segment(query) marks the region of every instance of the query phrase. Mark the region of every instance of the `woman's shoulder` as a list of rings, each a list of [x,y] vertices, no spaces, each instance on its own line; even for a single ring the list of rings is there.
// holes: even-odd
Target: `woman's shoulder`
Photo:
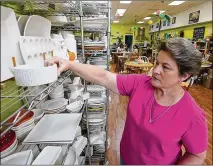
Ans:
[[[195,120],[197,120],[201,118],[206,118],[206,114],[204,109],[202,108],[201,107],[190,94],[190,92],[189,94],[186,90],[185,93],[182,104],[183,107],[186,107],[184,109],[187,113],[190,118],[190,119]]]

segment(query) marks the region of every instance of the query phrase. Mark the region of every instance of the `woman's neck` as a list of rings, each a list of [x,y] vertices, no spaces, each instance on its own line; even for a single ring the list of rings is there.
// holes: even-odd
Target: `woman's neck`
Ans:
[[[176,103],[183,97],[184,93],[184,91],[180,84],[176,85],[170,88],[156,88],[155,91],[154,96],[157,103],[164,106],[169,106]]]

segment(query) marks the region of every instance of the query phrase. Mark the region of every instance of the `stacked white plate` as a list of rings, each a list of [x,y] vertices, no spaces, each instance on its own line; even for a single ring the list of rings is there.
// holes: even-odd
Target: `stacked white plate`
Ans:
[[[61,84],[55,88],[49,95],[51,99],[62,98],[64,98],[64,92],[63,85]]]
[[[44,113],[49,113],[51,114],[64,112],[66,109],[67,103],[68,105],[68,100],[63,98],[56,98],[58,99],[54,99],[46,101],[42,106],[42,108],[44,111]]]
[[[89,105],[88,103],[88,110],[91,112],[101,112],[105,110],[106,104],[104,103],[93,103],[95,104],[90,103]]]
[[[90,135],[90,144],[93,145],[104,144],[106,140],[106,132],[104,131],[100,131],[102,132],[97,132]]]
[[[71,113],[78,113],[81,109],[84,103],[83,101],[79,100],[74,102],[73,102],[66,106],[67,111]]]
[[[98,96],[93,96],[88,99],[88,104],[91,104],[89,105],[93,104],[106,103],[107,101],[106,100],[106,96],[104,95],[100,97]]]
[[[73,143],[72,147],[75,151],[78,157],[79,157],[82,152],[86,146],[87,144],[87,138],[82,136],[81,136],[79,137],[78,137],[74,144]]]
[[[12,127],[12,131],[13,129],[16,133],[17,138],[20,140],[21,140],[27,136],[27,135],[34,127],[35,125],[34,120],[33,118],[29,120],[16,127]]]
[[[105,145],[103,144],[97,144],[99,145],[94,145],[94,151],[101,153],[104,153],[105,151]]]
[[[101,133],[103,134],[102,137],[104,138],[104,142],[100,143],[102,144],[97,144],[93,145],[94,151],[98,152],[99,153],[105,153],[105,139],[106,135],[105,134],[107,133]],[[110,138],[108,138],[107,143],[108,141],[108,145],[107,150],[109,148],[110,144]]]
[[[106,88],[102,86],[98,85],[87,85],[87,91],[90,92],[102,92],[106,90]]]
[[[13,155],[8,156],[5,158],[1,159],[1,164],[4,165],[31,165],[31,164],[33,160],[33,155],[32,150],[26,150],[28,151],[24,151],[12,154]]]
[[[91,113],[87,115],[87,118],[90,126],[102,125],[106,123],[106,114],[102,113],[96,113],[98,114],[94,113]],[[86,118],[84,115],[83,119],[82,119],[85,124],[86,124],[87,120],[86,122]]]

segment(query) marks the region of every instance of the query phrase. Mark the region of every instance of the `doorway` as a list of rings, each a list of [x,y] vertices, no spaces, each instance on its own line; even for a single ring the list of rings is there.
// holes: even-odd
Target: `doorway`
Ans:
[[[127,51],[132,51],[133,43],[133,35],[128,35],[130,34],[126,35],[125,36],[125,44],[127,47]]]

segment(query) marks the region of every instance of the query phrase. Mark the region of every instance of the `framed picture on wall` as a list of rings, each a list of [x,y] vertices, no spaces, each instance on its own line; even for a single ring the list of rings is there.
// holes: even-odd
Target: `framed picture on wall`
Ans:
[[[199,28],[194,28],[193,37],[193,39],[197,40],[205,38],[204,37],[205,31],[205,27],[197,27]]]
[[[172,17],[172,24],[175,24],[176,22],[176,17]]]
[[[189,14],[189,24],[191,24],[199,22],[200,10],[199,11],[193,12]]]

